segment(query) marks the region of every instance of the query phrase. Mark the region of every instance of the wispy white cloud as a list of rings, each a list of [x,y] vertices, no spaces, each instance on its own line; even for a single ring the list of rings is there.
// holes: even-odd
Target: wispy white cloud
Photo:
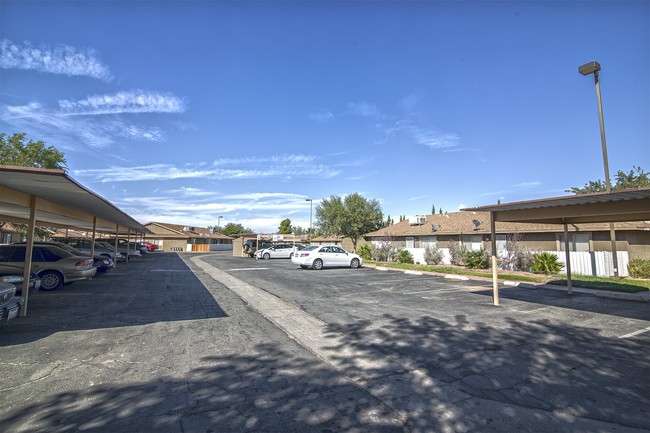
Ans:
[[[423,199],[429,197],[428,195],[422,195],[418,196],[407,198],[407,201],[414,201]]]
[[[224,216],[221,222],[222,226],[228,223],[230,218],[235,218],[235,222],[262,232],[275,233],[281,220],[288,215],[307,215],[302,218],[292,218],[292,225],[308,226],[309,204],[305,202],[305,196],[296,194],[278,193],[274,192],[226,195],[215,194],[207,200],[187,201],[185,193],[202,192],[191,188],[183,188],[166,191],[160,191],[154,196],[128,197],[114,200],[115,204],[140,221],[178,222],[203,227],[217,224],[219,216]]]
[[[168,93],[154,92],[150,92],[139,90],[126,91],[111,95],[94,95],[82,100],[59,100],[59,106],[63,113],[70,115],[91,115],[112,114],[135,113],[177,113],[184,112],[186,108],[185,103],[182,99]]]
[[[147,92],[135,90],[109,95],[92,96],[82,100],[60,100],[58,109],[50,109],[37,102],[16,106],[0,106],[0,120],[17,127],[29,133],[33,132],[64,149],[104,148],[116,144],[118,136],[144,142],[164,142],[167,134],[159,127],[144,127],[127,121],[127,115],[135,113],[180,113],[186,109],[185,101],[171,94],[158,92]]]
[[[288,155],[257,156],[255,157],[231,158],[221,158],[213,161],[213,166],[232,165],[256,165],[264,163],[269,164],[298,165],[311,164],[318,158],[314,155],[292,154]]]
[[[330,110],[326,109],[318,109],[308,115],[309,119],[322,123],[326,123],[334,119],[335,117],[333,113]]]
[[[366,117],[371,117],[378,116],[379,112],[378,108],[374,105],[367,102],[351,102],[347,104],[348,110],[346,114],[355,115]]]
[[[8,39],[1,39],[0,44],[0,68],[7,69],[16,69],[31,70],[48,73],[59,74],[70,76],[86,76],[108,82],[112,80],[112,75],[108,67],[98,59],[96,51],[88,49],[80,49],[65,45],[52,47],[48,45],[35,46],[29,42],[15,43]]]
[[[75,170],[75,175],[92,178],[96,181],[103,182],[128,182],[158,180],[191,179],[236,180],[270,178],[331,178],[340,174],[339,170],[320,164],[313,163],[313,157],[298,155],[288,155],[275,157],[259,158],[266,161],[271,161],[275,163],[259,164],[252,163],[258,158],[251,158],[227,160],[220,160],[216,167],[208,168],[200,164],[188,164],[181,168],[168,164],[156,164],[143,166],[123,167],[114,167],[102,169],[95,169]]]
[[[357,167],[365,165],[372,161],[373,157],[361,157],[363,158],[354,159],[340,162],[334,165],[337,167]]]
[[[59,147],[65,149],[106,148],[116,143],[116,137],[125,137],[140,141],[161,142],[165,140],[165,133],[159,128],[147,128],[135,125],[116,117],[73,117],[48,109],[39,103],[35,102],[20,106],[0,106],[0,120],[12,125],[22,130],[39,136],[49,142],[53,141]]]
[[[479,194],[480,197],[491,196],[498,196],[499,200],[504,200],[507,194],[518,192],[523,189],[533,188],[541,185],[541,181],[531,181],[527,182],[523,182],[516,184],[512,185],[512,187],[506,189]]]
[[[525,182],[514,185],[515,187],[520,188],[525,188],[530,187],[537,186],[541,185],[541,182],[537,181],[531,181],[529,182]]]

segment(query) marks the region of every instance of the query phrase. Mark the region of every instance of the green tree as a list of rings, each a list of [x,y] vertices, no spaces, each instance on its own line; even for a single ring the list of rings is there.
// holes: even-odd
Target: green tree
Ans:
[[[34,240],[47,240],[57,231],[56,228],[44,227],[34,226]],[[20,236],[22,240],[27,239],[27,235],[29,230],[29,225],[25,224],[21,224],[13,223],[12,225],[14,229]],[[6,223],[0,222],[0,228]]]
[[[227,223],[221,230],[221,234],[233,237],[238,237],[243,234],[252,234],[255,232],[249,228],[244,228],[242,224],[236,223]]]
[[[384,222],[384,227],[388,227],[394,224],[394,220],[388,215],[385,224]]]
[[[278,234],[291,234],[293,230],[292,229],[291,221],[289,218],[285,218],[287,219],[282,220],[279,227],[278,232]]]
[[[644,171],[641,167],[633,166],[632,170],[625,172],[621,170],[618,170],[615,176],[615,182],[611,185],[612,190],[617,190],[644,187],[650,187],[650,177],[648,173]],[[582,187],[573,187],[565,191],[577,194],[585,194],[606,191],[606,185],[605,181],[599,179],[594,181],[590,181]]]
[[[294,234],[299,236],[307,233],[308,230],[299,226],[293,226],[293,232]]]
[[[328,199],[324,199],[320,204],[316,206],[316,225],[321,233],[326,236],[338,236],[349,237],[353,243],[353,249],[356,250],[358,239],[366,233],[377,230],[383,226],[383,214],[379,203],[376,199],[369,200],[357,193],[346,196],[344,200],[334,194]]]
[[[436,212],[436,208],[434,203],[432,206],[431,214],[435,214]]]
[[[17,166],[52,169],[67,169],[64,153],[52,146],[48,146],[42,141],[30,141],[25,144],[25,133],[15,133],[8,137],[4,133],[0,133],[0,165]]]

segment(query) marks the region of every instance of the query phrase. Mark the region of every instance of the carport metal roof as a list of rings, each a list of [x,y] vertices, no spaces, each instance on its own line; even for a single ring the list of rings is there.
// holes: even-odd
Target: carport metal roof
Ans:
[[[63,170],[44,169],[9,166],[0,166],[0,220],[27,224],[30,220],[31,198],[37,196],[36,217],[36,225],[66,228],[76,228],[92,232],[94,227],[97,232],[114,233],[119,232],[120,234],[137,233],[152,234],[148,229],[107,200],[78,183]]]
[[[568,224],[635,221],[650,220],[650,188],[636,188],[616,191],[567,196],[484,206],[462,210],[467,211],[487,211],[491,212],[496,221],[559,224]]]
[[[495,223],[499,221],[530,223],[550,223],[563,224],[565,228],[565,242],[568,242],[567,224],[575,224],[601,222],[650,221],[650,188],[637,188],[621,190],[550,198],[492,205],[463,209],[463,211],[490,211],[493,284],[493,299],[495,306],[499,303],[498,292]],[[571,292],[571,283],[570,262],[567,248],[565,248],[567,256],[567,277],[569,295]]]

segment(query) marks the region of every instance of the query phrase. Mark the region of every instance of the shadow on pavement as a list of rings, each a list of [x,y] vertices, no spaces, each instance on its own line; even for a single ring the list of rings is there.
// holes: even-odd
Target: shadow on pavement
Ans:
[[[149,253],[141,258],[125,263],[119,263],[117,268],[109,273],[96,276],[90,281],[79,281],[52,292],[41,291],[29,298],[27,317],[21,317],[0,326],[0,347],[30,342],[61,331],[120,327],[160,322],[228,317],[207,289],[175,253]]]
[[[121,386],[97,386],[86,389],[60,393],[20,408],[1,421],[5,431],[22,431],[56,433],[67,432],[202,432],[345,432],[403,432],[401,422],[393,416],[387,408],[352,384],[338,379],[332,371],[318,360],[299,358],[267,344],[257,346],[258,355],[205,356],[202,360],[205,366],[192,370],[184,379],[166,378],[145,383],[137,383]]]
[[[256,355],[204,356],[200,367],[194,369],[184,378],[163,378],[143,383],[94,387],[57,394],[13,410],[2,422],[5,431],[64,432],[385,432],[491,431],[496,432],[544,431],[563,432],[628,431],[650,428],[650,391],[647,385],[650,362],[647,357],[648,339],[620,340],[603,338],[591,329],[565,327],[546,322],[526,323],[510,320],[508,327],[470,326],[465,316],[457,316],[453,325],[431,317],[412,319],[385,315],[386,325],[377,329],[371,322],[331,325],[329,330],[338,337],[342,331],[349,336],[336,349],[342,354],[337,361],[344,375],[356,378],[356,385],[343,379],[318,360],[301,358],[268,344],[257,346]],[[364,361],[375,357],[378,351],[400,361],[406,367],[401,371],[372,370],[363,367]],[[358,384],[380,398],[381,402],[359,388]],[[361,355],[354,357],[345,356],[352,348]]]
[[[604,338],[595,330],[560,325],[546,321],[523,323],[508,317],[508,328],[497,328],[480,324],[471,326],[465,316],[457,315],[455,325],[429,316],[413,319],[385,315],[380,328],[367,320],[351,324],[332,324],[329,328],[333,341],[343,333],[349,336],[345,343],[332,348],[343,353],[351,348],[366,354],[367,361],[376,358],[377,351],[410,367],[411,373],[400,373],[390,378],[382,371],[358,371],[364,357],[352,359],[342,356],[337,361],[347,376],[359,377],[363,386],[390,403],[393,409],[409,413],[408,422],[412,431],[538,431],[569,432],[624,431],[628,428],[650,429],[649,409],[650,405],[650,360],[647,356],[649,337],[628,340]]]
[[[559,290],[540,288],[499,287],[499,297],[501,301],[513,300],[540,305],[544,305],[615,316],[650,321],[650,309],[647,302],[603,298],[586,293],[575,292],[571,295],[567,294],[566,290]],[[492,288],[484,290],[476,290],[471,293],[475,294],[492,297],[493,293]]]

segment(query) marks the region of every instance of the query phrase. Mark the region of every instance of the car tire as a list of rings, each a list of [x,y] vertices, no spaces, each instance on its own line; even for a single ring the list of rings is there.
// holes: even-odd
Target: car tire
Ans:
[[[263,258],[267,260],[270,259],[270,255],[269,253],[265,253],[263,256]]]
[[[290,253],[289,258],[290,259],[294,258],[293,257],[293,253]]]
[[[51,291],[59,289],[63,284],[64,280],[62,274],[56,271],[46,271],[39,274],[41,281],[41,290],[47,291]]]
[[[352,260],[350,266],[351,268],[355,268],[355,269],[360,267],[360,263],[359,259],[355,258],[353,259]]]
[[[319,270],[323,268],[323,262],[321,259],[317,259],[313,261],[312,268],[315,270]]]

